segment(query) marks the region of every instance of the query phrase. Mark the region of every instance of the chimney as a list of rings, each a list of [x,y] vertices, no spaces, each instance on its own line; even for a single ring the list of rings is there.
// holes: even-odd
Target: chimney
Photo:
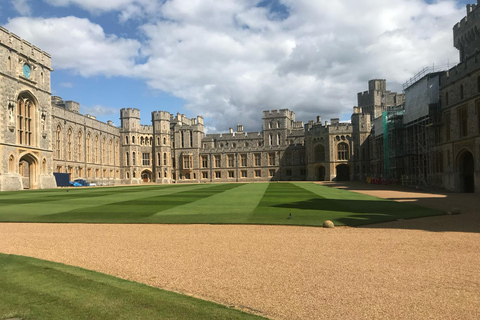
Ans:
[[[237,127],[237,132],[243,132],[243,125],[238,124]]]
[[[233,134],[233,129],[231,128],[229,128],[229,133]]]

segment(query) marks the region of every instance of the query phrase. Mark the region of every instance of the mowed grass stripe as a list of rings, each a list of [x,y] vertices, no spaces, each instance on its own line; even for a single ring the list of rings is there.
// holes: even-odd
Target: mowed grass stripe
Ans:
[[[61,214],[76,210],[90,210],[89,208],[104,206],[118,202],[153,197],[151,196],[166,195],[187,190],[206,187],[205,185],[168,185],[170,186],[136,187],[101,188],[75,189],[56,189],[52,190],[48,193],[43,193],[42,201],[38,203],[28,201],[30,192],[23,193],[17,192],[24,195],[24,199],[15,198],[16,204],[12,204],[4,206],[4,202],[0,200],[0,221],[38,221],[38,216],[49,216]],[[50,220],[46,217],[42,219]],[[57,221],[55,218],[51,221]]]
[[[149,286],[80,268],[22,256],[0,254],[0,319],[20,318],[25,319],[90,319],[94,320],[153,319],[265,319],[210,302],[155,288]]]
[[[247,223],[249,217],[261,199],[268,185],[264,183],[254,184],[234,184],[235,188],[227,189],[222,186],[223,192],[218,193],[191,203],[175,207],[165,211],[160,212],[150,217],[152,219],[173,222],[184,221],[186,220],[192,223]]]
[[[199,200],[229,189],[235,188],[238,185],[230,184],[210,184],[194,185],[189,185],[184,188],[175,188],[176,192],[132,199],[124,201],[119,201],[97,206],[72,210],[65,212],[39,217],[39,221],[62,222],[82,222],[105,223],[191,223],[180,220],[176,217],[171,222],[160,217],[153,219],[146,219],[156,213]]]

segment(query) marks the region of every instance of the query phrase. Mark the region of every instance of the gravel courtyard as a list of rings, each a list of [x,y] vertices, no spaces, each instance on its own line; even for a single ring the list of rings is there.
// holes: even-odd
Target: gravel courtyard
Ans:
[[[395,188],[372,186],[358,183],[338,184],[333,186],[401,201],[412,201],[447,211],[457,208],[463,212],[459,215],[450,215],[385,223],[358,228],[340,228],[328,229],[308,227],[233,225],[132,225],[0,223],[0,252],[24,255],[78,266],[217,302],[276,319],[370,319],[374,318],[431,319],[480,319],[480,197],[476,194],[430,194]]]

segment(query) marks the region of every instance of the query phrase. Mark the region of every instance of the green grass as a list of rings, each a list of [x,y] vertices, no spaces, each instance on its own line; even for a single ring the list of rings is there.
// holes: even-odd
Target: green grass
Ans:
[[[206,184],[142,186],[40,190],[8,192],[0,192],[0,221],[31,222],[132,223],[159,223],[264,224],[276,224],[318,226],[328,219],[339,225],[355,226],[399,219],[404,219],[442,214],[442,212],[409,204],[401,203],[311,183],[286,183],[222,184]],[[292,219],[285,219],[292,212]]]
[[[50,320],[61,319],[97,319],[101,320],[116,319],[209,319],[265,319],[260,317],[248,314],[217,304],[151,287],[138,283],[124,280],[107,275],[71,266],[20,256],[0,254],[0,319],[17,318],[28,319],[46,319]]]

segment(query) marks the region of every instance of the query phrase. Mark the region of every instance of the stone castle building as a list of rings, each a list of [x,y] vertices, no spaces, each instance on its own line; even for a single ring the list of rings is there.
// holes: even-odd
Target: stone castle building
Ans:
[[[242,124],[222,134],[205,134],[203,117],[188,118],[184,115],[160,111],[151,113],[151,122],[147,125],[140,124],[140,110],[128,108],[120,111],[121,127],[99,121],[93,116],[79,114],[79,103],[52,96],[50,86],[51,56],[0,26],[0,147],[0,191],[56,187],[54,172],[68,173],[71,179],[82,178],[100,185],[155,183],[161,184],[184,183],[325,180],[365,180],[374,177],[384,180],[405,182],[409,184],[440,187],[455,191],[479,192],[480,170],[480,84],[479,39],[476,31],[480,26],[480,17],[476,5],[468,5],[467,17],[454,27],[454,43],[460,54],[460,64],[447,71],[430,73],[424,72],[406,85],[402,94],[387,91],[385,79],[375,79],[368,82],[368,91],[358,93],[358,106],[354,107],[350,122],[340,122],[338,117],[322,123],[321,117],[307,122],[297,121],[294,112],[287,109],[264,111],[262,132],[244,132]]]

